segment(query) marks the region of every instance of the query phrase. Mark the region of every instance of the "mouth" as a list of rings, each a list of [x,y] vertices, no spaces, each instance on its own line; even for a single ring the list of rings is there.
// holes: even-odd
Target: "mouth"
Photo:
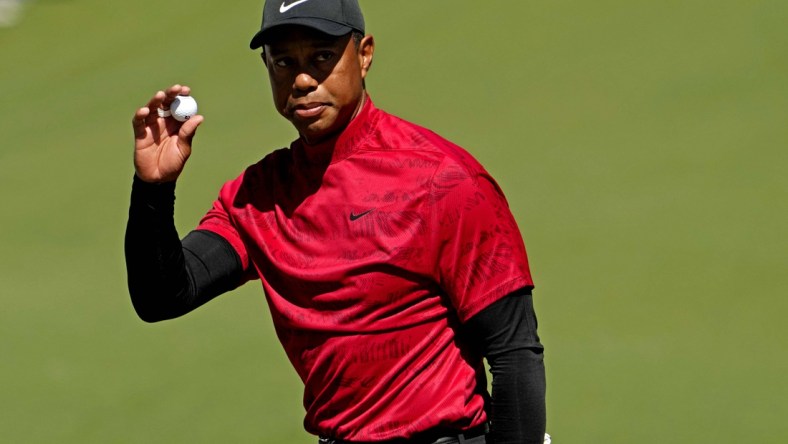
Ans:
[[[295,105],[293,108],[293,113],[295,117],[302,119],[306,119],[313,118],[318,116],[327,108],[327,104],[316,102],[310,102],[308,103]]]

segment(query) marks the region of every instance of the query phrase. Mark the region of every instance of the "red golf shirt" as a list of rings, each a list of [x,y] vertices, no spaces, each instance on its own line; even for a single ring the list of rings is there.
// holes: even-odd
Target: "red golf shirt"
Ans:
[[[272,153],[226,185],[198,228],[221,234],[237,250],[250,279],[260,279],[270,307],[277,334],[289,358],[304,383],[305,428],[311,433],[348,440],[375,441],[406,437],[437,427],[461,430],[485,423],[483,387],[477,387],[477,377],[483,374],[482,358],[469,353],[457,336],[456,327],[493,302],[515,290],[533,285],[520,232],[497,183],[466,151],[430,131],[377,109],[368,97],[360,113],[337,138],[319,145],[307,145],[300,140]]]

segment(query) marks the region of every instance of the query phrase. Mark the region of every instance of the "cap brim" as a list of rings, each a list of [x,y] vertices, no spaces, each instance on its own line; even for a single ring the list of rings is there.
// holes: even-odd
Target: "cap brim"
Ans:
[[[260,30],[252,39],[249,45],[251,49],[256,49],[262,47],[265,43],[266,39],[272,30],[285,26],[292,25],[298,25],[312,28],[329,35],[338,37],[347,34],[353,30],[353,28],[334,22],[317,18],[304,18],[302,17],[277,23],[277,24],[268,28]]]

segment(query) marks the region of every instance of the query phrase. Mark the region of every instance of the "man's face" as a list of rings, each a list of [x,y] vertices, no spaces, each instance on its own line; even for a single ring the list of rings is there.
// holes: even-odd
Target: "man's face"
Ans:
[[[263,55],[268,71],[275,105],[279,113],[291,122],[306,141],[311,144],[319,142],[343,130],[361,107],[364,95],[363,81],[370,65],[374,42],[368,35],[358,46],[349,35],[336,38],[302,26],[285,26],[276,30],[265,46]]]

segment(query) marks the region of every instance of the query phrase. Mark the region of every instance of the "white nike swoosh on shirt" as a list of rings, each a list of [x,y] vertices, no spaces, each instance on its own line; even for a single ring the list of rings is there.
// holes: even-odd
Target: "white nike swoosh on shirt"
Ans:
[[[310,0],[299,0],[287,5],[283,2],[279,10],[280,13],[284,13],[290,9],[298,5],[306,2]]]

